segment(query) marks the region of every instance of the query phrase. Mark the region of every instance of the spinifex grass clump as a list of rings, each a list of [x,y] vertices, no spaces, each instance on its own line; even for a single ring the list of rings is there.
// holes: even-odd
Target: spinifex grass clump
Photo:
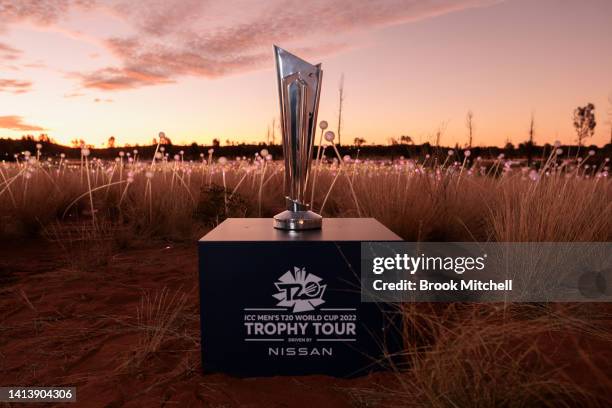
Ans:
[[[43,228],[42,235],[46,240],[59,246],[61,257],[65,266],[60,270],[68,276],[78,278],[89,273],[96,273],[109,264],[117,249],[127,246],[124,242],[125,238],[132,239],[130,231],[125,229],[120,226],[103,221],[99,221],[95,227],[89,223],[69,222],[53,222]]]
[[[612,340],[606,324],[609,317],[604,308],[590,308],[590,317],[580,318],[574,305],[547,306],[531,304],[405,304],[402,311],[405,321],[406,348],[402,353],[406,363],[396,369],[396,384],[383,390],[386,406],[409,407],[427,406],[434,407],[492,406],[515,407],[535,406],[546,407],[607,406],[609,398],[602,390],[610,386],[601,363],[594,364],[582,346],[587,340],[608,343]],[[598,388],[577,380],[573,371],[581,367],[590,377],[598,379]]]
[[[125,359],[118,367],[119,371],[135,369],[141,366],[150,355],[159,351],[165,341],[173,338],[184,337],[177,331],[178,321],[181,315],[185,310],[188,298],[187,294],[181,291],[171,293],[164,287],[160,292],[153,293],[145,292],[142,296],[136,312],[136,320],[134,324],[129,326],[137,333],[138,340],[135,346],[127,355]]]
[[[249,203],[238,194],[227,194],[224,187],[213,184],[211,186],[202,188],[195,212],[195,218],[206,226],[212,228],[217,225],[226,218],[231,217],[242,218],[255,212],[253,203]]]
[[[413,159],[377,160],[340,155],[335,146],[333,132],[325,136],[327,144],[320,149],[307,186],[312,209],[326,217],[340,216],[375,217],[407,240],[508,241],[604,240],[610,239],[612,207],[608,159],[596,163],[591,152],[577,159],[567,159],[560,148],[553,149],[536,168],[527,168],[522,162],[507,160],[502,154],[492,160],[474,156],[468,151],[453,151]],[[83,147],[80,161],[71,161],[62,156],[49,160],[41,150],[34,156],[25,152],[13,161],[0,163],[0,236],[35,234],[49,222],[88,222],[93,228],[101,222],[117,223],[131,228],[140,236],[193,239],[228,216],[271,216],[283,208],[283,163],[272,159],[265,149],[251,157],[215,158],[213,149],[198,161],[187,160],[183,153],[172,157],[158,144],[154,157],[118,155],[117,160],[103,161],[95,158],[95,152]]]

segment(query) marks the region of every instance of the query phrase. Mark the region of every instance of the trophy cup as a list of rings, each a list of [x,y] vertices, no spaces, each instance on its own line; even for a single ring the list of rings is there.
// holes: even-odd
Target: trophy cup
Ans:
[[[322,225],[322,217],[310,210],[306,201],[305,192],[311,164],[320,95],[322,72],[320,64],[313,65],[274,45],[277,74],[285,166],[285,189],[287,209],[274,217],[274,228],[292,231],[320,229]]]

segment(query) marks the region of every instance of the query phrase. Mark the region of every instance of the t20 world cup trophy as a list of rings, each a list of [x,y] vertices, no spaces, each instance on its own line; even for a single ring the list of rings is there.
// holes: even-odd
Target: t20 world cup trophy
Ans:
[[[285,189],[287,209],[274,217],[274,228],[293,231],[319,229],[322,225],[322,217],[310,210],[305,197],[305,193],[312,157],[321,87],[322,73],[321,64],[313,65],[276,46],[274,48],[277,72],[283,142],[283,150],[285,162]]]
[[[287,210],[274,217],[274,228],[270,227],[270,218],[228,218],[199,241],[200,301],[202,368],[209,373],[219,372],[241,376],[263,376],[324,374],[342,376],[364,374],[378,367],[374,361],[385,362],[387,354],[382,355],[381,344],[389,355],[398,354],[400,341],[387,335],[391,329],[400,327],[397,322],[390,324],[380,304],[361,302],[359,270],[362,242],[386,242],[401,239],[373,218],[326,218],[323,229],[321,216],[311,211],[306,203],[307,180],[312,158],[322,73],[320,65],[314,66],[275,46],[285,165],[285,187]]]

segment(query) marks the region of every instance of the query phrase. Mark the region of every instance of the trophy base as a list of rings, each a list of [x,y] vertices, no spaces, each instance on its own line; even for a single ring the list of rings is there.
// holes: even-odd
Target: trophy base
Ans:
[[[311,211],[294,211],[286,210],[274,216],[273,223],[274,228],[284,230],[291,231],[314,230],[322,228],[322,217],[319,215]]]
[[[324,375],[352,377],[387,368],[392,364],[406,364],[401,360],[390,360],[387,356],[400,356],[403,329],[396,306],[361,302],[361,242],[383,242],[402,241],[399,237],[373,219],[326,218],[323,229],[292,233],[272,228],[270,218],[235,219],[230,217],[199,241],[200,318],[202,361],[201,366],[205,374],[221,373],[241,377]],[[307,282],[317,282],[324,289],[315,296],[306,288],[318,287]],[[289,293],[293,293],[294,301],[283,301],[278,293]],[[305,293],[303,299],[294,292],[299,286]],[[289,283],[291,289],[281,290],[277,284]],[[295,305],[311,304],[302,310]],[[285,281],[290,274],[294,280]]]

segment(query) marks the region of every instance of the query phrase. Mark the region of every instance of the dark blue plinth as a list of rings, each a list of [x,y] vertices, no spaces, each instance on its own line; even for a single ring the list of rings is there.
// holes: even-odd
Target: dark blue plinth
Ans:
[[[323,230],[294,233],[272,229],[272,219],[228,219],[199,241],[202,348],[202,364],[205,372],[221,372],[239,376],[258,376],[324,374],[339,376],[359,375],[380,367],[380,358],[384,347],[392,352],[400,343],[397,322],[391,321],[392,314],[381,305],[360,302],[360,245],[362,241],[396,241],[401,239],[373,219],[324,219]]]

